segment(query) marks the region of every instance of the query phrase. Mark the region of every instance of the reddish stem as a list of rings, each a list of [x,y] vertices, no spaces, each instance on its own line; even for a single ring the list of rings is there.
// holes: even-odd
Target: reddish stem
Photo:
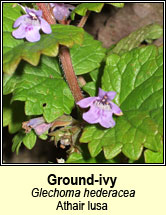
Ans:
[[[59,55],[63,68],[66,80],[67,80],[68,84],[76,102],[77,102],[82,99],[83,99],[83,96],[80,88],[78,84],[77,78],[74,72],[70,55],[70,52],[68,48],[64,46],[60,46],[60,50]],[[45,3],[36,3],[39,9],[42,10],[43,14],[43,18],[50,24],[56,24],[56,21],[53,16],[52,9],[51,9],[49,4]]]
[[[82,99],[83,99],[83,96],[79,86],[78,83],[76,76],[74,72],[71,59],[69,49],[67,47],[63,46],[61,46],[60,49],[60,54],[59,52],[60,59],[62,63],[63,68],[65,76],[66,79],[69,85],[71,91],[73,95],[76,102],[77,102]]]
[[[56,24],[56,21],[54,17],[52,9],[50,5],[51,4],[45,3],[36,3],[36,4],[41,11],[42,9],[43,14],[43,18],[50,24]]]

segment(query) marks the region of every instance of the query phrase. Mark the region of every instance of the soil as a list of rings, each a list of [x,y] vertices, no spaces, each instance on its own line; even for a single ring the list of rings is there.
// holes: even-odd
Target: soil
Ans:
[[[108,48],[112,45],[115,44],[123,38],[127,36],[132,32],[138,29],[143,26],[154,23],[159,23],[157,24],[163,25],[163,4],[161,3],[126,3],[124,8],[120,9],[106,4],[105,5],[101,13],[100,14],[92,13],[91,14],[89,18],[88,22],[85,27],[85,30],[89,33],[94,36],[94,38],[102,42],[103,46],[107,48]],[[160,45],[164,42],[162,38],[156,41],[155,40],[156,45]]]
[[[94,36],[94,38],[102,42],[103,47],[109,48],[111,45],[115,44],[124,37],[139,28],[148,24],[157,23],[163,26],[163,3],[126,3],[124,8],[120,9],[106,4],[103,8],[101,13],[97,13],[91,12],[88,20],[85,26],[85,30],[89,33]],[[56,163],[56,158],[65,158],[66,154],[65,150],[60,149],[55,146],[53,142],[44,141],[38,140],[35,146],[31,151],[27,149],[22,145],[20,149],[19,155],[11,152],[12,141],[13,135],[9,135],[7,128],[3,128],[3,163],[47,163],[51,162]],[[158,46],[164,43],[162,38],[161,38],[153,42]]]

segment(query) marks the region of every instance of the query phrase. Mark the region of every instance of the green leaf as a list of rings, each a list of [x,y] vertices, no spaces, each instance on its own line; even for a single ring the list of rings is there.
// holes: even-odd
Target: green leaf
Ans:
[[[70,154],[66,162],[67,163],[96,163],[96,162],[95,158],[89,158],[88,160],[84,160],[83,156],[79,153],[73,152],[75,153]]]
[[[115,54],[111,54],[107,59],[106,65],[102,79],[102,89],[109,91],[116,91],[117,93],[115,98],[115,102],[119,105],[121,105],[122,110],[131,110],[140,109],[149,111],[161,107],[163,99],[162,99],[163,77],[163,72],[162,68],[163,62],[163,56],[155,46],[152,45],[148,46],[135,49],[120,56]]]
[[[20,6],[13,8],[13,4],[9,3],[4,3],[3,10],[3,39],[4,37],[3,46],[3,69],[5,73],[11,74],[15,71],[19,63],[22,59],[26,61],[35,66],[39,63],[40,55],[43,54],[49,56],[57,56],[59,47],[59,44],[64,45],[68,47],[72,47],[75,43],[77,44],[81,44],[83,39],[84,29],[70,25],[59,25],[61,24],[52,25],[52,33],[47,35],[46,34],[42,35],[40,41],[33,43],[22,40],[24,39],[19,40],[12,37],[12,30],[13,32],[12,26],[14,22],[18,17],[22,15],[21,12]]]
[[[103,71],[103,63],[100,68],[92,71],[92,72],[89,73],[90,77],[91,77],[92,81],[88,82],[83,86],[83,90],[87,92],[90,96],[94,96],[97,95],[98,91],[98,89],[100,86],[101,82],[101,78]]]
[[[136,111],[130,111],[128,112],[124,112],[124,116],[121,117],[117,120],[116,127],[109,129],[105,129],[95,125],[93,126],[87,126],[84,131],[82,136],[80,140],[82,142],[89,142],[88,146],[90,153],[92,157],[96,157],[100,153],[103,148],[104,150],[104,154],[107,159],[111,159],[118,155],[122,151],[125,155],[131,159],[136,160],[139,158],[142,152],[144,142],[149,142],[153,143],[153,148],[157,150],[160,147],[157,142],[155,138],[156,137],[155,132],[157,131],[157,127],[153,121],[150,118],[147,113]],[[148,128],[151,129],[152,134],[147,132]]]
[[[163,80],[162,61],[163,57],[161,49],[154,46],[148,46],[134,49],[121,55],[113,54],[107,57],[106,65],[102,79],[102,89],[106,91],[116,91],[117,94],[113,102],[120,106],[123,112],[123,116],[119,117],[114,117],[116,124],[115,128],[105,129],[98,125],[89,125],[85,128],[80,140],[82,143],[88,143],[89,150],[92,157],[96,157],[103,149],[106,159],[111,159],[118,155],[122,151],[125,156],[132,160],[138,160],[142,153],[144,147],[159,153],[162,146],[163,126],[162,122],[163,118],[162,110],[163,104]]]
[[[11,76],[6,74],[4,76],[4,94],[13,93],[12,101],[18,100],[21,101],[25,101],[25,115],[39,115],[43,114],[47,122],[52,122],[56,118],[64,114],[70,114],[71,111],[74,105],[74,100],[68,86],[63,79],[60,74],[61,73],[57,58],[51,58],[46,56],[42,56],[39,66],[34,67],[27,63],[25,63],[19,67],[15,74]]]
[[[123,145],[123,144],[118,142],[116,143],[112,143],[108,146],[105,146],[104,149],[105,158],[107,159],[111,159],[115,157],[121,152]]]
[[[90,96],[95,96],[96,94],[96,83],[94,82],[88,82],[88,84],[87,82],[85,86],[83,86],[83,90],[87,92]]]
[[[111,53],[113,52],[118,54],[119,53],[123,51],[123,52],[132,50],[132,49],[137,47],[145,40],[157,39],[161,37],[163,34],[163,29],[160,25],[156,24],[150,24],[146,26],[144,26],[142,27],[134,32],[133,32],[128,36],[119,41],[115,46],[110,52]]]
[[[124,7],[124,3],[107,3],[110,4],[116,7],[123,8]]]
[[[26,134],[21,130],[20,132],[15,135],[12,141],[13,143],[12,147],[12,151],[13,153],[16,149],[16,153],[17,155],[19,153],[19,149],[21,145],[22,142],[26,147],[27,148],[30,150],[33,148],[36,142],[37,137],[33,131],[30,131],[30,132]]]
[[[94,71],[90,72],[90,76],[93,82],[97,82],[98,78],[99,78],[99,74],[100,70],[99,69],[95,69],[97,70],[92,70]]]
[[[89,150],[90,153],[92,157],[96,157],[102,150],[103,145],[106,141],[105,137],[106,137],[108,141],[107,135],[108,130],[100,127],[97,125],[88,125],[90,126],[86,126],[82,135],[80,139],[80,142],[84,143],[88,143],[89,142],[88,146]],[[111,140],[110,141],[111,143]]]
[[[162,140],[161,135],[159,132],[157,124],[154,122],[147,112],[139,111],[128,111],[125,117],[126,118],[124,121],[123,116],[119,121],[119,128],[121,128],[121,136],[120,134],[118,138],[124,138],[122,152],[128,157],[131,159],[136,160],[140,157],[143,149],[143,146],[147,148],[149,148],[155,151],[161,150],[160,149],[162,145]],[[122,130],[122,125],[127,126]]]
[[[15,47],[20,45],[24,43],[24,41],[22,40],[17,40],[13,37],[12,37],[11,33],[14,29],[12,27],[15,21],[21,14],[22,10],[20,6],[13,6],[16,4],[10,3],[4,3],[3,6],[3,54],[7,53],[10,50]]]
[[[80,4],[72,11],[71,16],[72,20],[74,20],[75,14],[82,15],[80,16],[85,16],[87,11],[93,11],[99,13],[102,9],[104,5],[104,3],[82,3]],[[122,8],[124,5],[124,3],[108,3],[106,4],[110,4],[116,7],[118,7]]]
[[[10,107],[9,108],[10,105],[11,95],[7,95],[9,96],[3,96],[3,127],[7,126],[10,122],[12,117],[12,111]]]
[[[113,160],[114,159],[110,160],[107,160],[101,155],[95,158],[84,158],[82,154],[74,152],[75,153],[70,154],[66,162],[64,163],[117,163],[117,161]]]
[[[71,16],[72,20],[74,19],[75,15],[75,13],[82,16],[85,16],[87,11],[90,10],[88,11],[93,11],[99,13],[103,7],[104,5],[104,3],[82,3],[80,4],[72,11]]]
[[[102,45],[100,41],[94,40],[92,36],[87,33],[85,33],[83,42],[81,46],[76,44],[70,49],[71,56],[72,60],[72,62],[76,75],[79,75],[84,74],[90,72],[95,69],[99,67],[100,67],[101,62],[105,56],[105,53],[106,49],[102,47]]]
[[[40,139],[45,140],[49,137],[48,136],[47,134],[43,134],[39,136]],[[47,133],[48,133],[48,132],[47,131]]]
[[[16,149],[16,154],[20,153],[19,152],[19,149],[24,138],[26,134],[21,131],[15,135],[12,141],[13,143],[12,147],[12,151],[13,153]]]
[[[145,157],[145,162],[148,163],[163,163],[163,151],[162,150],[158,152],[155,152],[150,150],[146,150],[144,153]]]
[[[11,95],[6,95],[8,96],[3,96],[3,127],[8,126],[8,129],[9,133],[15,133],[20,130],[22,126],[22,122],[25,120],[24,107],[23,103],[21,102],[15,102],[12,104],[10,104],[11,99]]]
[[[158,129],[162,134],[163,124],[163,105],[162,107],[154,110],[150,111],[150,115],[156,123],[158,125]]]
[[[27,134],[26,135],[23,139],[23,143],[26,147],[27,148],[30,150],[33,148],[36,142],[37,137],[33,131],[32,130]]]

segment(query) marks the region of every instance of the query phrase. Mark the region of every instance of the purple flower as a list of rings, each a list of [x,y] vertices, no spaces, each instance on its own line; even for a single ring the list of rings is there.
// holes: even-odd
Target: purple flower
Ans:
[[[68,18],[72,10],[74,10],[75,7],[69,4],[59,3],[50,3],[50,6],[53,8],[53,12],[56,20],[60,20],[61,21]]]
[[[34,118],[26,122],[24,122],[22,127],[26,130],[27,133],[31,131],[30,130],[33,128],[34,129],[36,134],[39,135],[40,135],[46,132],[53,124],[54,123],[46,123],[43,117],[37,117],[39,118]]]
[[[113,114],[120,116],[123,114],[120,108],[110,100],[113,100],[116,94],[117,93],[112,91],[106,92],[99,88],[99,92],[97,97],[90,97],[83,99],[76,103],[82,108],[85,108],[90,107],[89,111],[88,111],[85,113],[83,113],[83,119],[89,123],[91,124],[100,123],[100,125],[106,128],[114,127],[115,126],[115,122],[113,119]]]
[[[12,34],[16,39],[21,39],[25,38],[30,42],[35,42],[40,40],[40,35],[39,31],[41,28],[43,32],[47,34],[50,34],[52,31],[50,25],[42,18],[42,12],[41,10],[37,10],[39,11],[33,9],[25,8],[25,10],[27,14],[20,16],[15,22],[13,26],[15,28],[19,27],[18,29],[13,31]]]

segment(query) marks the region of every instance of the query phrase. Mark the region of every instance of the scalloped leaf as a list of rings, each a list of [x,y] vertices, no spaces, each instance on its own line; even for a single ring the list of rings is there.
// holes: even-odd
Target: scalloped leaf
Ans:
[[[129,35],[121,40],[115,46],[110,52],[111,53],[118,53],[132,50],[132,49],[137,47],[145,40],[152,40],[160,38],[163,34],[163,29],[160,25],[156,24],[150,24],[148,25],[143,27],[133,32]]]
[[[100,41],[94,40],[92,36],[85,32],[83,42],[81,46],[76,44],[70,49],[70,51],[72,62],[76,75],[79,75],[84,74],[90,72],[95,69],[99,67],[101,62],[105,56],[106,49],[102,47],[102,43]]]
[[[104,5],[104,3],[83,3],[79,4],[72,12],[71,15],[71,19],[74,20],[75,14],[82,15],[80,16],[85,16],[87,11],[90,10],[88,11],[93,11],[99,13],[102,9]]]
[[[57,58],[51,58],[46,56],[42,56],[39,66],[34,67],[27,63],[23,63],[18,69],[14,75],[10,75],[6,74],[4,76],[4,94],[13,93],[12,102],[17,100],[21,101],[25,101],[25,115],[39,115],[43,114],[47,122],[51,122],[56,118],[64,114],[70,114],[71,111],[74,105],[74,100],[68,86],[61,76],[61,72]]]
[[[98,125],[89,125],[85,128],[80,140],[81,142],[86,143],[88,142],[88,146],[91,156],[96,157],[103,149],[106,159],[112,159],[122,151],[130,160],[138,160],[142,154],[143,146],[158,153],[162,146],[162,134],[163,136],[162,119],[163,93],[163,72],[162,68],[163,62],[162,48],[158,48],[154,46],[148,46],[134,49],[121,55],[113,54],[107,57],[106,65],[102,79],[102,89],[106,91],[116,91],[115,103],[119,105],[123,111],[124,115],[120,117],[115,117],[116,125],[113,129],[106,129],[102,128]]]
[[[21,10],[19,6],[13,7],[13,3],[4,3],[3,10],[3,39],[4,37],[3,46],[3,70],[5,73],[12,74],[16,69],[19,63],[22,59],[26,61],[35,66],[39,63],[40,55],[43,54],[49,56],[57,56],[59,47],[60,44],[68,47],[72,47],[75,43],[77,44],[81,44],[83,39],[84,31],[82,28],[77,27],[70,25],[59,25],[61,24],[52,25],[52,33],[48,35],[42,33],[40,41],[33,43],[28,42],[23,40],[24,39],[18,40],[13,38],[11,34],[13,30],[12,26],[14,22],[18,17],[22,15]]]

